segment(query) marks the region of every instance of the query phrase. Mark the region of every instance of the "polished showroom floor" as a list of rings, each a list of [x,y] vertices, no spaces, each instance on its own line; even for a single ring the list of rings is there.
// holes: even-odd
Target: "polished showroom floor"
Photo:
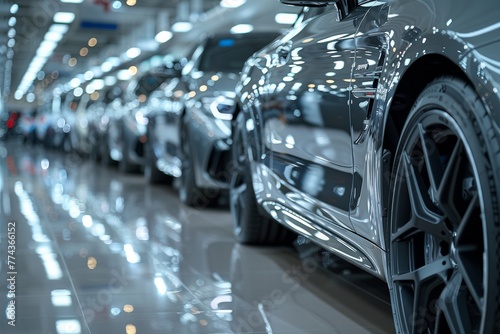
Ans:
[[[394,333],[387,288],[385,284],[300,240],[295,246],[274,248],[244,246],[236,244],[232,236],[230,215],[225,207],[196,210],[180,204],[174,189],[165,185],[149,186],[140,175],[123,175],[114,167],[106,167],[71,154],[67,155],[14,141],[0,142],[0,270],[3,282],[0,286],[0,307],[4,316],[0,317],[0,333],[58,334],[81,333],[146,333]]]

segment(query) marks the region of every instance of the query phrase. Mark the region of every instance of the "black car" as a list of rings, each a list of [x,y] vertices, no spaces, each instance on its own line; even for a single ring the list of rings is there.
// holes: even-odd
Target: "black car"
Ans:
[[[247,61],[237,89],[237,106],[233,117],[232,154],[233,176],[231,181],[230,202],[236,239],[245,244],[274,244],[288,241],[300,234],[388,283],[392,301],[396,330],[400,333],[500,333],[500,218],[499,213],[500,171],[500,2],[492,0],[475,1],[427,0],[358,1],[281,0],[290,5],[307,5],[297,23],[288,32]]]

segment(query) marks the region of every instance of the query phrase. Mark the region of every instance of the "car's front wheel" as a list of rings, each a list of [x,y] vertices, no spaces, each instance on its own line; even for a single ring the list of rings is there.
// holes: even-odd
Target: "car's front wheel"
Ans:
[[[212,191],[198,187],[196,184],[195,165],[192,148],[193,146],[192,139],[190,136],[189,126],[184,119],[180,135],[180,145],[182,156],[182,161],[180,182],[179,189],[179,197],[181,202],[191,207],[202,208],[209,207],[216,203],[218,196],[218,190]]]
[[[435,81],[425,89],[415,103],[402,132],[394,160],[393,179],[391,183],[389,281],[395,320],[398,333],[499,333],[500,305],[499,287],[500,279],[499,242],[500,238],[498,169],[500,165],[499,139],[496,135],[491,121],[479,98],[470,85],[459,79],[446,77]]]
[[[157,164],[157,160],[156,156],[154,152],[153,144],[148,141],[145,145],[144,173],[145,178],[147,182],[151,184],[160,183],[171,183],[173,179],[171,176],[167,175],[158,169]]]
[[[237,118],[236,126],[233,129],[232,137],[233,141],[232,146],[232,166],[230,189],[230,208],[232,217],[234,234],[238,242],[245,244],[264,244],[268,245],[275,244],[283,244],[290,243],[296,238],[296,234],[286,228],[273,220],[260,214],[253,186],[252,177],[245,139],[244,128],[244,116],[241,112]]]

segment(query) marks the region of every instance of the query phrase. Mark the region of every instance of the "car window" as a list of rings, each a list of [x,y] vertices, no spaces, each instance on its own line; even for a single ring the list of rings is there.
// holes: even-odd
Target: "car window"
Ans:
[[[217,39],[212,39],[208,41],[204,52],[200,61],[198,69],[202,71],[240,72],[242,70],[244,63],[253,53],[267,45],[273,39],[269,36],[258,36],[252,37],[248,36],[243,38],[234,38],[230,37]]]

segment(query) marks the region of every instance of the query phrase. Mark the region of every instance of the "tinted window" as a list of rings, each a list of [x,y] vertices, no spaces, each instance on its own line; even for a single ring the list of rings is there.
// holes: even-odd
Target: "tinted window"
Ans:
[[[237,72],[241,71],[246,60],[255,52],[261,49],[274,39],[275,35],[271,36],[261,36],[238,38],[232,38],[232,37],[217,39],[212,39],[208,41],[205,51],[202,56],[198,69],[202,71],[229,72]]]

